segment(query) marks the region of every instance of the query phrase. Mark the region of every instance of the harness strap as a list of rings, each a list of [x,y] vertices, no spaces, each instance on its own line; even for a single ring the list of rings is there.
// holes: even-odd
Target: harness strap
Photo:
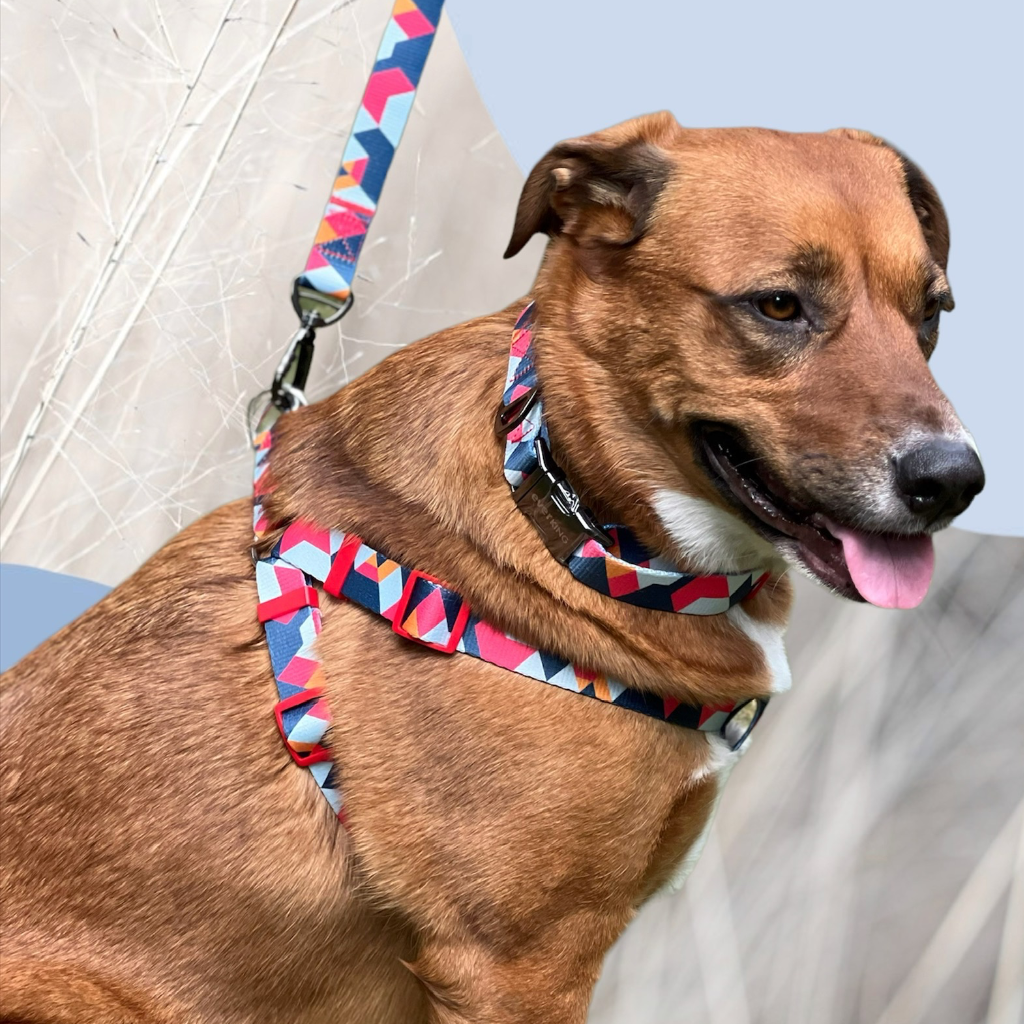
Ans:
[[[398,143],[403,133],[440,18],[443,0],[395,0],[333,187],[302,274],[295,280],[292,301],[301,323],[277,369],[270,390],[252,399],[246,416],[255,453],[254,531],[257,542],[269,528],[261,502],[269,487],[266,472],[272,437],[270,428],[281,413],[306,402],[303,392],[312,357],[316,329],[338,320],[350,309],[355,268]],[[264,627],[279,697],[274,716],[295,763],[308,767],[332,809],[344,820],[344,811],[331,753],[322,742],[331,718],[322,691],[322,668],[312,649],[322,625],[313,579],[301,568],[276,554],[257,562],[258,616]]]
[[[350,533],[323,529],[299,520],[288,525],[270,555],[256,563],[257,587],[279,699],[275,714],[284,740],[296,763],[309,768],[333,810],[344,820],[343,801],[331,755],[323,740],[331,719],[323,693],[323,671],[311,648],[322,627],[315,582],[335,596],[347,599],[386,619],[398,635],[443,653],[461,652],[527,677],[685,728],[722,735],[732,746],[738,746],[753,727],[767,702],[758,700],[709,706],[694,706],[632,688],[554,654],[529,646],[474,615],[463,598],[440,580],[396,562]],[[260,440],[256,493],[263,493],[260,484],[272,438],[269,431]],[[257,526],[267,527],[257,496]]]

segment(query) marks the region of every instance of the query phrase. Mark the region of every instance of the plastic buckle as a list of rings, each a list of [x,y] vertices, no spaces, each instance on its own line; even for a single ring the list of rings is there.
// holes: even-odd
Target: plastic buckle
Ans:
[[[461,605],[451,630],[451,635],[447,643],[443,644],[426,640],[411,634],[401,626],[416,582],[422,580],[454,593],[444,582],[419,570],[411,570],[396,608],[392,623],[392,631],[402,637],[437,651],[448,654],[454,653],[467,625],[470,612],[468,605],[462,597],[458,594]]]
[[[296,764],[302,767],[307,767],[313,764],[331,760],[332,756],[330,750],[318,743],[308,752],[302,753],[296,750],[290,743],[283,721],[283,712],[306,703],[314,702],[323,696],[323,689],[319,687],[312,687],[298,692],[277,702],[274,708],[275,719],[285,745]]]

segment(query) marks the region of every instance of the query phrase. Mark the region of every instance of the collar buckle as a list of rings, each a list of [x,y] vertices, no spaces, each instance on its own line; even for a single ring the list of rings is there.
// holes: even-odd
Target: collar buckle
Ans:
[[[579,497],[552,456],[545,440],[539,436],[534,443],[537,466],[521,484],[512,491],[517,506],[534,525],[554,557],[564,565],[571,556],[586,539],[594,539],[607,548],[613,541],[597,522],[589,509],[581,503]]]

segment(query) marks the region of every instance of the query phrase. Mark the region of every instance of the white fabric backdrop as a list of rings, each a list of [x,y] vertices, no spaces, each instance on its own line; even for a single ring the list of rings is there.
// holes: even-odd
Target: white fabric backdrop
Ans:
[[[387,0],[203,0],[199,3],[21,0],[3,8],[2,335],[2,558],[116,584],[189,521],[250,489],[250,457],[243,435],[243,412],[249,396],[266,386],[296,320],[289,303],[290,281],[302,268],[391,5]],[[355,308],[337,329],[321,332],[310,388],[313,399],[328,394],[395,348],[445,326],[503,306],[530,289],[542,249],[541,239],[515,261],[502,261],[522,178],[482,106],[447,19],[443,21],[359,267]]]

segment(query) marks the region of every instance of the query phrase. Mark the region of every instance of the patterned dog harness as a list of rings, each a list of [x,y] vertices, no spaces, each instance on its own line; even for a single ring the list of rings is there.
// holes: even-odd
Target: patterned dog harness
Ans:
[[[756,724],[767,702],[759,698],[716,706],[693,706],[630,687],[552,653],[536,649],[474,615],[462,597],[438,579],[397,563],[353,534],[293,520],[266,557],[255,558],[259,621],[263,624],[279,698],[273,713],[287,748],[297,764],[308,768],[334,812],[345,821],[344,800],[326,734],[330,721],[322,666],[313,648],[322,628],[317,585],[336,598],[349,600],[389,621],[393,633],[438,652],[466,654],[529,678],[679,726],[721,736],[735,750]],[[292,298],[301,323],[277,370],[262,413],[255,415],[261,395],[250,405],[255,461],[254,490],[254,535],[258,544],[278,525],[268,522],[262,505],[271,485],[268,464],[273,442],[273,424],[280,415],[305,402],[303,390],[311,361],[315,330],[341,318],[350,309],[353,272],[396,146],[401,137],[440,15],[442,0],[396,0],[341,166],[303,274],[296,280]],[[533,303],[520,316],[513,333],[508,378],[496,425],[505,442],[505,475],[517,504],[535,524],[553,553],[579,581],[612,598],[651,609],[702,615],[721,613],[756,592],[768,575],[754,572],[692,576],[649,554],[625,526],[597,527],[552,457],[532,351]]]
[[[263,622],[279,696],[274,716],[295,763],[309,768],[332,808],[344,819],[342,794],[325,736],[330,720],[321,665],[313,649],[321,628],[317,583],[333,597],[347,599],[385,618],[397,635],[439,652],[467,654],[529,678],[689,729],[720,735],[733,748],[739,747],[758,720],[767,701],[759,699],[713,706],[694,706],[630,687],[554,654],[530,646],[474,615],[463,598],[440,580],[400,564],[353,534],[296,521],[289,523],[269,556],[256,561],[259,621]],[[608,527],[612,539],[607,547],[587,536],[565,562],[577,578],[610,597],[650,608],[697,615],[717,614],[757,592],[768,574],[743,573],[697,576],[681,573],[646,553],[625,527]],[[517,474],[517,489],[527,485],[539,467],[514,457],[532,438],[546,438],[539,397],[533,404],[529,427],[525,419],[507,433],[506,476]],[[272,429],[256,437],[254,534],[259,542],[273,527],[264,514],[263,500],[269,491],[268,459],[273,443]],[[529,351],[532,304],[519,320],[513,336],[512,359],[519,367]],[[627,562],[623,554],[634,549],[644,556],[639,563]]]

